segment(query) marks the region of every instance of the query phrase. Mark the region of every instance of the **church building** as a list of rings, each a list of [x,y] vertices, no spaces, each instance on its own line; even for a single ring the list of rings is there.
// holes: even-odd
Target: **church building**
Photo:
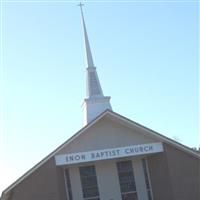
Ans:
[[[110,101],[110,97],[104,95],[93,60],[87,33],[82,8],[80,4],[86,53],[87,67],[87,78],[86,82],[87,86],[86,97],[82,105],[84,117],[84,127],[16,181],[2,192],[1,200],[200,200],[200,155],[192,149],[164,136],[113,111]]]

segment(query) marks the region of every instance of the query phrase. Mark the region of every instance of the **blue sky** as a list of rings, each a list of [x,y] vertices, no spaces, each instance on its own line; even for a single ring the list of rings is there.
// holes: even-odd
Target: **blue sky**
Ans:
[[[198,12],[197,1],[190,1],[186,2],[180,1],[173,2],[161,1],[120,2],[90,1],[84,7],[85,19],[94,60],[105,96],[111,96],[111,103],[114,111],[175,140],[191,147],[200,146],[200,140],[198,122],[198,92],[199,88],[198,81]],[[82,116],[81,105],[85,96],[85,57],[82,27],[79,8],[76,1],[56,3],[52,1],[33,3],[31,1],[21,2],[7,0],[1,2],[1,89],[1,148],[3,164],[1,168],[0,192],[30,168],[76,132],[82,127]]]

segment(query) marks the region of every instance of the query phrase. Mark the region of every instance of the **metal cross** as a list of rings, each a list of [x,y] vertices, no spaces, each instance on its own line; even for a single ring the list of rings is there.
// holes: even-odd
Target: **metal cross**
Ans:
[[[82,8],[84,5],[84,4],[80,2],[78,5],[80,8],[82,17],[83,19],[83,12]]]
[[[84,6],[84,4],[80,2],[78,5],[78,7],[79,5],[82,10],[82,6]]]

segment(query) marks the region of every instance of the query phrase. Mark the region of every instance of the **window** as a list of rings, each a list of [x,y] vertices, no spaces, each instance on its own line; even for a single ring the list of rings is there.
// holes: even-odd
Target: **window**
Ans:
[[[144,174],[146,186],[148,196],[148,200],[152,200],[153,198],[152,199],[152,194],[150,182],[149,177],[147,164],[146,159],[142,159],[142,162]]]
[[[73,200],[72,194],[71,183],[69,174],[69,170],[67,169],[65,169],[65,182],[67,189],[67,196],[68,198],[66,199]]]
[[[79,168],[81,181],[82,187],[83,196],[84,200],[100,200],[99,198],[99,194],[97,182],[95,167],[93,166],[87,166],[85,167],[81,167]]]
[[[133,170],[132,163],[131,161],[123,161],[121,162],[117,162],[117,169],[119,178],[120,188],[121,192],[122,200],[138,200],[137,195],[136,187],[135,183]]]

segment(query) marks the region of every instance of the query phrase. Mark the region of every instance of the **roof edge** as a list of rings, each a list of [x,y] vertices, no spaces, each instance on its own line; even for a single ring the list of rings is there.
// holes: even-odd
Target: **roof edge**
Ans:
[[[115,117],[119,117],[119,118],[132,126],[133,126],[133,124],[137,127],[143,130],[144,130],[152,135],[152,136],[157,138],[169,144],[173,145],[187,153],[188,153],[199,159],[200,159],[200,154],[197,153],[189,147],[174,140],[153,130],[140,124],[125,117],[119,114],[112,111],[111,110],[109,114],[113,115]]]
[[[188,147],[169,138],[155,131],[144,126],[125,117],[111,110],[107,109],[93,120],[77,132],[67,140],[63,143],[57,148],[49,154],[43,159],[35,165],[23,175],[19,178],[13,183],[9,186],[3,191],[0,199],[2,200],[6,200],[4,198],[6,194],[10,191],[17,185],[41,166],[51,158],[66,145],[67,145],[75,139],[81,134],[96,123],[98,121],[106,115],[108,114],[112,117],[116,117],[120,120],[121,120],[127,124],[132,127],[135,126],[143,130],[144,130],[153,136],[168,144],[174,145],[174,146],[183,151],[187,153],[188,153],[196,158],[200,159],[200,155]]]
[[[29,170],[26,172],[13,183],[4,190],[3,190],[2,194],[0,198],[0,200],[4,200],[4,196],[18,184],[24,180],[25,178],[31,174],[41,166],[53,156],[66,145],[68,144],[81,134],[83,132],[93,125],[111,110],[107,109],[93,120],[85,126],[82,128],[68,139],[53,151],[49,154],[43,159],[40,161]]]

